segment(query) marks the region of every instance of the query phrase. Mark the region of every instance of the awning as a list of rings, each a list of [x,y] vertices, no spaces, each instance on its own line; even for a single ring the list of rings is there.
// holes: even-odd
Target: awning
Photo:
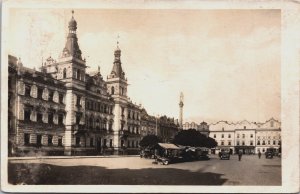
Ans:
[[[164,143],[158,143],[159,146],[165,149],[175,149],[180,150],[180,148],[174,144]]]

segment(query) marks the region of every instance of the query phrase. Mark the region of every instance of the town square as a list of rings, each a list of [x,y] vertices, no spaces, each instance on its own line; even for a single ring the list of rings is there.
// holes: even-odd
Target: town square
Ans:
[[[154,159],[145,159],[137,156],[117,157],[99,157],[49,158],[9,159],[9,182],[12,184],[18,184],[59,185],[63,184],[70,185],[76,185],[80,184],[85,185],[246,185],[250,186],[259,185],[263,185],[272,186],[281,184],[281,158],[266,159],[264,156],[260,159],[254,155],[247,155],[243,156],[241,161],[238,161],[238,157],[234,156],[229,160],[221,160],[216,155],[212,155],[210,160],[194,161],[167,165],[153,164]]]

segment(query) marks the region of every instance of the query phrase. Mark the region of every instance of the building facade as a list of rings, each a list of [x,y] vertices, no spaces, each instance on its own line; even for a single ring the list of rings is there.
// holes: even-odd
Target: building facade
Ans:
[[[210,132],[209,129],[209,125],[205,122],[204,121],[202,122],[199,124],[198,124],[194,122],[186,122],[182,125],[182,129],[185,130],[191,129],[195,129],[201,133],[202,134],[203,134],[208,137]]]
[[[281,139],[280,135],[281,133],[280,122],[272,118],[264,123],[254,123],[246,121],[235,123],[230,123],[226,121],[220,121],[216,123],[208,125],[210,132],[209,136],[217,141],[218,145],[216,148],[212,149],[212,153],[218,153],[220,150],[225,149],[230,150],[231,153],[237,153],[241,150],[245,154],[255,154],[259,152],[264,153],[267,148],[274,148],[278,150],[281,144]]]
[[[121,58],[121,50],[118,45],[114,52],[114,60],[111,72],[106,81],[102,77],[100,70],[87,74],[86,69],[86,60],[82,58],[82,53],[79,47],[76,31],[77,23],[73,16],[68,24],[69,31],[65,45],[59,58],[55,60],[50,56],[42,65],[40,71],[24,67],[20,59],[9,55],[9,76],[8,80],[9,90],[8,108],[9,140],[9,155],[28,155],[35,154],[60,155],[86,155],[109,154],[134,154],[138,153],[139,142],[143,136],[142,130],[146,125],[153,133],[153,116],[142,117],[143,111],[142,107],[133,103],[127,96],[128,83],[122,67]],[[171,137],[164,137],[172,134],[178,130],[178,125],[173,125],[160,135],[166,139]]]

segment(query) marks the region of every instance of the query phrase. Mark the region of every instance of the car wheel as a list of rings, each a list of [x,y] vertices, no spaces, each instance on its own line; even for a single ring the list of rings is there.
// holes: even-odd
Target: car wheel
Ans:
[[[168,165],[169,163],[170,162],[166,160],[164,161],[163,162],[164,165]]]

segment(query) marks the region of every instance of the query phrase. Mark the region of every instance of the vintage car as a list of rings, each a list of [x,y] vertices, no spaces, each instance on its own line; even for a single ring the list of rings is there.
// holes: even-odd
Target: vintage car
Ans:
[[[274,148],[267,148],[266,152],[265,153],[265,157],[268,158],[272,159],[275,155],[276,151],[276,149]]]
[[[229,160],[230,158],[230,151],[228,150],[222,150],[219,152],[219,156],[221,160],[225,159]]]
[[[183,159],[181,155],[180,154],[181,149],[179,147],[174,144],[164,143],[158,143],[155,149],[157,150],[155,156],[156,154],[156,159],[157,163],[160,163],[164,165],[167,165],[171,163],[174,163],[183,161]]]
[[[142,149],[140,152],[140,157],[143,158],[154,158],[154,151],[149,148],[145,148],[147,149]]]

